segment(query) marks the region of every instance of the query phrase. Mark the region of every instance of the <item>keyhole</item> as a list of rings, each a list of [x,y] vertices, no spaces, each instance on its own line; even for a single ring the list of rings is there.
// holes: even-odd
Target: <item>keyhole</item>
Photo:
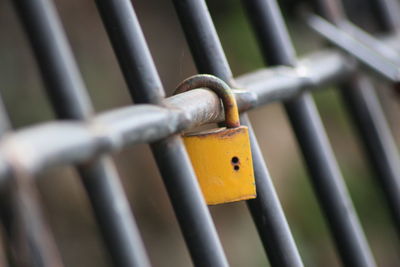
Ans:
[[[231,160],[234,170],[237,171],[240,169],[239,162],[239,158],[235,156],[234,157],[233,156]]]

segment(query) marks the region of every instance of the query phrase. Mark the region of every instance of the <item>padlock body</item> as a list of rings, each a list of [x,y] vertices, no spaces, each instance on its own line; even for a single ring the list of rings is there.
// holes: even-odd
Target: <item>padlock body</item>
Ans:
[[[256,191],[248,129],[245,125],[235,128],[221,128],[192,134],[184,136],[185,145],[198,179],[199,183],[207,204],[212,205],[243,200],[256,198]]]

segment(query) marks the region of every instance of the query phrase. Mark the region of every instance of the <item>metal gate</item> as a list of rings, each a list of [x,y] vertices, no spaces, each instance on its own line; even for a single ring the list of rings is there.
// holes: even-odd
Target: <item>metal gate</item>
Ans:
[[[95,0],[97,6],[135,105],[95,114],[56,11],[51,0],[12,0],[29,40],[54,110],[60,120],[12,132],[5,108],[1,109],[0,129],[4,136],[0,143],[0,171],[2,194],[2,220],[7,233],[3,248],[10,266],[63,266],[55,243],[42,213],[34,178],[43,171],[57,166],[76,165],[80,174],[107,248],[115,266],[151,266],[113,162],[107,154],[138,143],[148,143],[151,147],[193,262],[194,266],[229,266],[180,136],[181,131],[207,123],[223,121],[223,111],[219,99],[213,92],[201,88],[166,98],[165,93],[130,0]],[[339,48],[318,51],[298,60],[276,0],[243,0],[243,5],[259,42],[261,52],[268,67],[239,77],[233,77],[205,2],[201,0],[174,0],[173,2],[199,73],[213,74],[234,88],[243,89],[234,91],[241,114],[241,122],[249,127],[258,198],[246,201],[271,266],[304,266],[290,230],[247,115],[246,111],[275,102],[282,102],[289,118],[306,163],[318,202],[329,226],[340,259],[345,266],[375,266],[376,264],[356,214],[310,92],[329,84],[339,85],[340,91],[357,128],[378,182],[384,192],[396,229],[400,232],[400,160],[396,146],[371,83],[360,71],[366,67],[398,87],[400,56],[393,45],[400,22],[399,3],[395,0],[374,0],[378,21],[390,34],[377,39],[350,23],[346,18],[339,0],[315,0],[315,13],[308,11],[304,15],[310,27]]]

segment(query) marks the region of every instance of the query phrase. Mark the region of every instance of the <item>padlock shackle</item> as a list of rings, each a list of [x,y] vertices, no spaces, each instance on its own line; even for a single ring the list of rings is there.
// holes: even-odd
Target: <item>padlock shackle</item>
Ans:
[[[237,105],[236,100],[231,88],[222,80],[212,75],[204,74],[198,74],[190,77],[186,79],[180,84],[177,87],[174,94],[182,93],[193,89],[200,88],[206,88],[211,90],[218,95],[218,97],[222,100],[224,109],[225,117],[225,123],[227,128],[235,128],[240,126],[239,114]]]

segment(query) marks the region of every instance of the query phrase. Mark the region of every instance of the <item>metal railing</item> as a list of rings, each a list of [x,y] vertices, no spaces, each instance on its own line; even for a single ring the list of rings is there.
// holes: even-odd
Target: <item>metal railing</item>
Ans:
[[[7,244],[14,249],[9,261],[12,266],[63,266],[57,251],[57,247],[41,213],[34,178],[46,169],[64,165],[77,165],[105,242],[115,266],[151,266],[115,167],[107,154],[138,143],[149,143],[161,174],[194,265],[199,266],[229,266],[180,136],[181,131],[204,124],[223,121],[223,111],[218,97],[210,91],[201,88],[167,98],[134,11],[130,0],[95,0],[135,105],[117,109],[94,115],[91,103],[51,0],[12,0],[16,10],[28,36],[50,99],[59,120],[13,131],[1,105],[0,129],[3,137],[0,142],[0,185],[4,195],[2,220],[7,230]],[[378,72],[385,72],[380,63],[346,48],[349,41],[336,44],[355,57],[335,49],[318,51],[298,60],[276,0],[243,0],[243,4],[258,40],[263,57],[269,67],[234,79],[204,0],[173,0],[174,4],[199,73],[207,73],[217,76],[234,88],[243,89],[234,91],[241,114],[242,124],[249,126],[258,198],[246,202],[269,260],[272,266],[303,266],[301,257],[291,233],[249,120],[246,111],[274,102],[283,103],[303,154],[318,201],[325,216],[342,262],[346,266],[376,266],[375,262],[354,209],[310,92],[329,84],[340,85],[340,91],[358,130],[379,183],[384,191],[396,228],[400,231],[400,160],[396,146],[371,83],[359,70],[365,64]],[[315,0],[318,15],[339,27],[331,33],[344,34],[346,18],[338,0]],[[394,34],[398,28],[398,14],[393,13],[398,4],[395,0],[376,0],[379,22]],[[393,42],[390,35],[385,39],[373,39],[372,45],[386,48]],[[363,41],[373,38],[360,30]],[[386,50],[375,47],[380,57]],[[323,36],[325,30],[318,28]]]

